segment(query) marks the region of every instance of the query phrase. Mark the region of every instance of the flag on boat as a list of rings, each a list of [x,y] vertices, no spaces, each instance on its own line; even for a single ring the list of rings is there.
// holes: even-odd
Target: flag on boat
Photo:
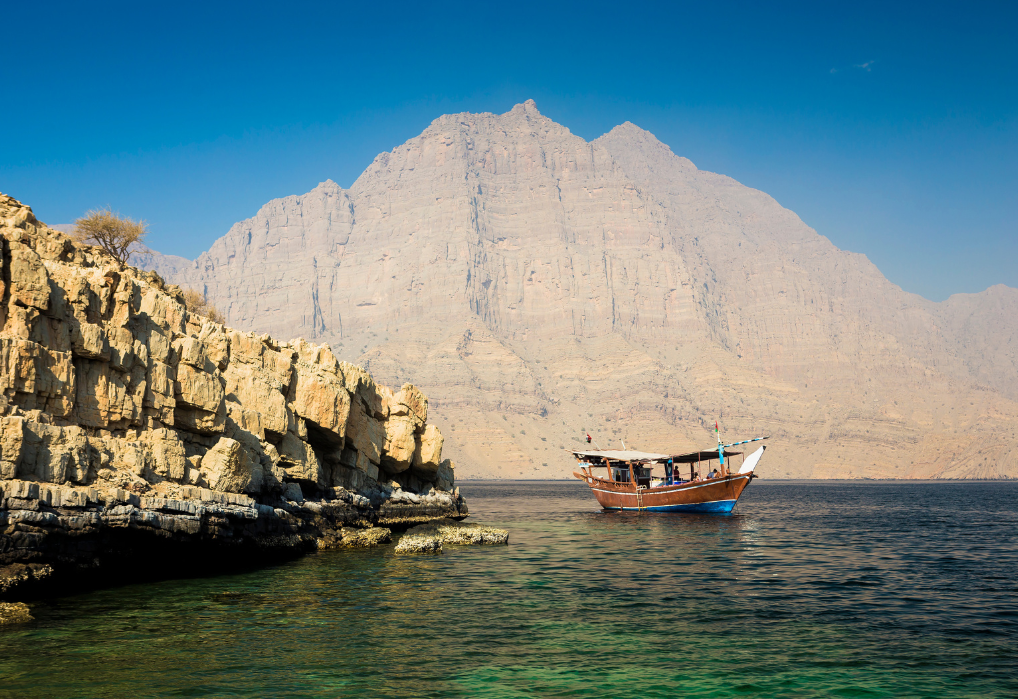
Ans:
[[[588,444],[591,443],[592,439],[591,435],[588,432],[586,435],[586,440]]]

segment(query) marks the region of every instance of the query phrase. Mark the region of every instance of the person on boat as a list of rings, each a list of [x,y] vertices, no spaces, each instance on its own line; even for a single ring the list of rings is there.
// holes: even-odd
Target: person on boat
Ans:
[[[718,478],[719,474],[719,472],[717,468],[716,468],[709,474],[708,478],[712,478],[713,479]]]

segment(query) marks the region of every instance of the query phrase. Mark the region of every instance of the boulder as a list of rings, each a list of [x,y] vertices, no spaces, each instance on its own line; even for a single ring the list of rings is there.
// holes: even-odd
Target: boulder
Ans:
[[[202,475],[211,489],[220,491],[238,493],[244,491],[250,482],[252,465],[247,452],[238,441],[224,436],[202,457],[200,467]]]

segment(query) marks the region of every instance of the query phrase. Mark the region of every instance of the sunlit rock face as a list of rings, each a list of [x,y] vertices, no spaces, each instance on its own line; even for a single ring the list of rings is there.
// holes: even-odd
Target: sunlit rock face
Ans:
[[[172,570],[180,556],[209,554],[209,546],[224,546],[244,565],[293,551],[341,545],[353,529],[414,524],[437,518],[466,516],[466,507],[453,486],[453,464],[442,456],[443,436],[428,420],[428,399],[409,382],[396,391],[375,382],[366,369],[338,360],[328,346],[300,339],[280,343],[268,335],[235,330],[188,310],[179,287],[165,284],[157,274],[123,266],[98,248],[83,245],[37,221],[29,207],[0,194],[0,597],[54,577],[68,580],[102,570],[129,568],[136,555]]]
[[[347,191],[328,180],[306,194],[271,201],[254,217],[237,224],[190,267],[155,255],[148,261],[178,284],[202,288],[236,328],[329,343],[335,356],[362,364],[383,382],[423,385],[429,393],[431,417],[443,427],[445,453],[457,460],[461,476],[547,477],[571,471],[567,452],[589,431],[601,447],[635,446],[661,452],[709,445],[715,419],[731,439],[770,434],[772,447],[758,472],[770,477],[987,477],[1018,474],[1018,358],[1018,291],[1004,287],[935,304],[892,285],[864,256],[839,250],[768,196],[721,175],[699,170],[642,129],[628,123],[589,143],[539,113],[532,100],[504,114],[459,114],[439,117],[419,136],[378,157]],[[382,440],[403,454],[402,425]],[[433,472],[433,459],[418,471]]]

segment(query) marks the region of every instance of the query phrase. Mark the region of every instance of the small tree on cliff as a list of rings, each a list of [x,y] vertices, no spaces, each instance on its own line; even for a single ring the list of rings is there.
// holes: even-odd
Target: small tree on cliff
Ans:
[[[144,248],[142,244],[148,231],[145,220],[135,221],[128,217],[122,217],[108,208],[92,210],[75,221],[75,239],[79,242],[92,245],[97,245],[117,260],[123,266],[133,251]]]
[[[186,308],[191,312],[205,317],[217,323],[225,324],[226,320],[222,313],[217,310],[215,306],[209,303],[205,295],[201,292],[194,289],[189,288],[183,290],[184,302]]]

